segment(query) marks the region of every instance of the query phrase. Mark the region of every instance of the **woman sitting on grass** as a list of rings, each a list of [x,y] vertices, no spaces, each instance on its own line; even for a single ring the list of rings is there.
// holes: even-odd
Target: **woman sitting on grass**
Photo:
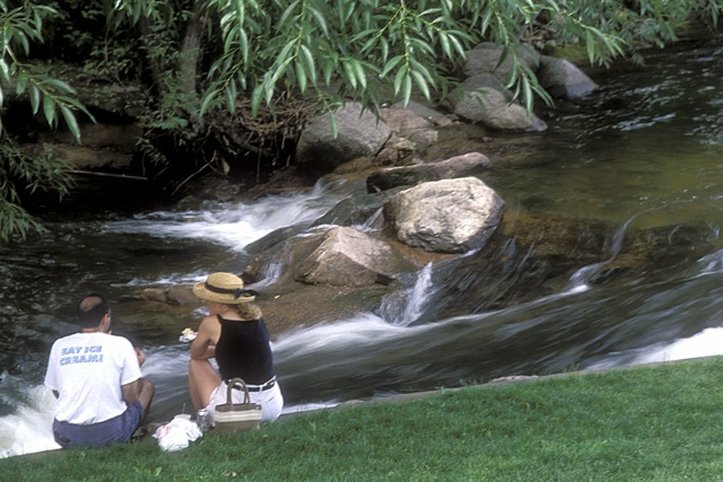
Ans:
[[[262,420],[271,421],[277,419],[283,409],[283,397],[275,376],[268,332],[260,310],[253,302],[257,293],[244,289],[243,280],[230,273],[219,272],[210,274],[206,281],[197,283],[193,288],[194,295],[205,301],[209,314],[200,323],[197,335],[190,346],[191,356],[189,367],[189,392],[195,410],[206,407],[211,415],[216,405],[226,403],[227,391],[226,381],[235,378],[242,378],[247,384],[251,402],[262,406]],[[232,389],[233,403],[242,403],[244,396],[243,389]],[[220,374],[214,368],[209,361],[212,356],[216,358]]]

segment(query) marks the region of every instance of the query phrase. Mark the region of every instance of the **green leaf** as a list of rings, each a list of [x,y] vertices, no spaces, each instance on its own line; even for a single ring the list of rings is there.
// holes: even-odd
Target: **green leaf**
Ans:
[[[288,20],[292,15],[299,4],[299,0],[296,0],[289,4],[282,14],[277,23],[277,28],[281,30],[282,29],[286,28],[286,23],[290,20]]]
[[[361,63],[356,59],[352,59],[352,65],[356,76],[362,88],[366,89],[367,85],[367,81],[365,72]]]
[[[428,83],[434,85],[434,80],[429,70],[421,63],[415,60],[411,60],[410,62],[413,70],[417,71],[424,76]]]
[[[321,28],[325,36],[328,37],[329,35],[329,31],[324,16],[321,12],[314,8],[310,7],[308,9],[314,17],[318,26]]]
[[[264,87],[263,83],[259,83],[255,88],[252,93],[251,99],[252,115],[257,115],[259,110],[262,99],[263,99]]]
[[[300,60],[295,63],[295,68],[297,80],[301,93],[305,93],[307,86],[307,77],[302,64]]]
[[[233,80],[227,84],[225,89],[226,103],[227,110],[231,113],[235,113],[235,106],[237,95],[237,91],[236,84]]]
[[[440,33],[439,40],[440,40],[440,44],[442,48],[442,51],[447,58],[451,58],[452,56],[449,39],[446,33]]]
[[[17,40],[21,43],[23,50],[26,55],[29,55],[30,51],[30,45],[27,37],[23,31],[17,30],[15,36]]]
[[[585,35],[585,41],[588,58],[589,62],[593,65],[595,58],[595,48],[593,36],[591,30],[586,30]]]
[[[272,103],[275,91],[275,83],[271,82],[268,78],[262,83],[264,94],[264,98],[267,105],[271,105]]]
[[[395,76],[393,84],[394,84],[394,94],[395,96],[400,92],[402,85],[403,80],[406,76],[407,70],[406,66],[402,66],[398,71]]]
[[[312,83],[315,84],[317,83],[316,71],[316,67],[315,62],[313,56],[311,52],[307,46],[302,44],[300,48],[301,56],[302,61],[304,62],[304,66],[307,73],[311,78]]]
[[[331,78],[336,66],[335,58],[328,57],[325,61],[322,67],[322,70],[324,77],[325,84],[328,85],[331,83]]]
[[[249,44],[247,35],[245,30],[239,27],[239,44],[241,48],[242,58],[244,63],[248,63],[249,51]]]
[[[60,80],[52,78],[47,78],[42,82],[46,85],[51,85],[58,93],[63,94],[74,94],[77,92],[73,88],[66,83]]]
[[[45,95],[43,99],[43,111],[47,122],[51,127],[55,127],[56,123],[56,114],[55,107],[56,109],[56,104],[53,98],[47,95]]]
[[[522,80],[524,95],[523,95],[527,112],[532,112],[533,108],[533,102],[534,100],[532,90],[530,84],[529,78],[524,77]]]
[[[404,56],[403,55],[399,55],[394,57],[385,65],[380,77],[383,78],[390,72],[403,60],[404,60]]]
[[[7,83],[11,82],[10,81],[10,70],[7,64],[4,59],[0,57],[0,73],[2,76],[2,80]]]
[[[342,64],[345,74],[345,79],[350,83],[352,88],[355,89],[357,88],[357,80],[355,72],[353,68],[352,63],[350,60],[345,59]]]
[[[79,144],[81,141],[81,134],[80,129],[75,116],[71,109],[70,110],[67,106],[61,105],[60,109],[64,119],[71,133]]]
[[[338,128],[335,115],[331,114],[329,116],[329,122],[330,128],[332,135],[333,138],[336,138],[338,134]]]
[[[16,81],[16,93],[19,95],[23,94],[27,86],[28,77],[27,76],[24,71],[20,71],[17,76]]]
[[[200,108],[199,117],[203,117],[211,105],[216,99],[219,93],[219,89],[212,89],[206,93],[202,100]]]
[[[411,74],[415,82],[427,100],[431,100],[430,92],[427,85],[426,79],[417,71],[412,70]]]
[[[450,35],[449,38],[450,41],[453,45],[455,49],[462,59],[466,58],[465,50],[462,44],[459,40],[455,35]]]
[[[33,84],[30,87],[29,91],[31,104],[31,108],[34,115],[38,113],[40,101],[40,95],[41,97],[40,91],[37,86]]]
[[[411,97],[412,85],[412,79],[410,75],[405,75],[403,81],[403,104],[407,106]]]

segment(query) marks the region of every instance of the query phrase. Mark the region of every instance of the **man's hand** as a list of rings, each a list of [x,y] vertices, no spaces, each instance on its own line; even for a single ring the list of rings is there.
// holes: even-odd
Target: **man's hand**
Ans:
[[[145,357],[144,353],[140,347],[136,347],[135,349],[137,358],[138,360],[139,366],[142,367],[145,361]]]

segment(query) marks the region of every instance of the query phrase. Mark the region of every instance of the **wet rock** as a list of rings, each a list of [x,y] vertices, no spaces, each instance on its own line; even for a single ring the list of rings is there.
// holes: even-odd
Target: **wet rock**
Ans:
[[[182,198],[177,204],[178,209],[199,209],[206,203],[210,201],[223,202],[227,202],[238,198],[241,194],[243,186],[233,181],[229,177],[219,174],[213,173],[204,176],[191,183],[186,184],[181,187],[178,194]]]
[[[413,186],[425,182],[473,175],[491,167],[491,162],[487,156],[477,152],[472,152],[441,161],[424,163],[411,166],[393,167],[379,170],[370,175],[367,179],[367,188],[369,192],[383,191],[401,186]]]
[[[191,286],[185,286],[175,285],[168,288],[166,295],[167,302],[173,304],[179,305],[200,304],[199,299],[193,294]]]
[[[465,80],[462,84],[458,93],[454,96],[457,100],[454,106],[454,112],[461,117],[470,121],[482,123],[487,126],[495,129],[534,132],[539,132],[547,129],[547,125],[534,114],[529,113],[520,105],[509,100],[509,94],[505,91],[498,88],[499,81],[489,74],[480,74]]]
[[[501,82],[505,83],[508,81],[513,65],[512,57],[508,55],[500,62],[504,53],[504,47],[498,45],[491,42],[484,42],[479,44],[472,50],[465,52],[467,60],[464,67],[465,74],[470,77],[483,73],[490,73],[495,75]],[[531,45],[523,44],[516,47],[516,50],[522,61],[533,71],[537,70],[540,62],[540,55]]]
[[[385,201],[395,193],[388,191],[387,192],[364,194],[353,196],[346,198],[341,201],[324,215],[313,223],[314,226],[334,224],[340,226],[363,225],[369,223],[376,214],[380,213]]]
[[[392,131],[402,136],[406,136],[417,131],[434,128],[435,124],[430,119],[419,115],[411,109],[396,106],[389,108],[385,108],[381,110],[380,114],[385,123],[389,126]]]
[[[140,294],[140,298],[144,300],[151,301],[155,301],[165,303],[167,299],[166,294],[166,288],[144,288]]]
[[[472,177],[424,183],[398,193],[384,205],[385,224],[393,234],[403,243],[430,251],[454,253],[459,253],[482,247],[494,231],[502,213],[504,203],[497,193],[480,180]]]
[[[406,106],[401,102],[396,103],[390,108],[410,111],[418,116],[427,120],[437,127],[446,126],[452,124],[452,120],[444,113],[428,105],[412,100]]]
[[[405,138],[401,138],[393,135],[382,150],[375,156],[375,165],[406,165],[410,163],[414,163],[415,159],[412,157],[417,150],[417,144]],[[435,132],[435,137],[436,139],[436,130]]]
[[[538,75],[538,79],[541,84],[552,96],[574,100],[588,95],[597,90],[598,85],[593,81],[573,63],[565,59],[546,56],[542,56]]]
[[[151,301],[174,305],[200,304],[199,299],[194,295],[190,286],[180,285],[176,285],[169,287],[152,287],[143,289],[139,295],[140,300]]]
[[[436,123],[431,119],[439,117],[431,115],[426,117],[419,115],[414,110],[407,108],[394,107],[383,109],[380,114],[382,118],[395,134],[406,139],[411,143],[410,150],[424,149],[435,142],[437,138]]]
[[[388,286],[399,272],[415,270],[417,268],[396,255],[389,245],[366,234],[349,227],[337,227],[327,232],[322,243],[309,256],[296,266],[294,278],[298,281],[311,284],[326,284],[340,286],[364,286],[376,283]]]

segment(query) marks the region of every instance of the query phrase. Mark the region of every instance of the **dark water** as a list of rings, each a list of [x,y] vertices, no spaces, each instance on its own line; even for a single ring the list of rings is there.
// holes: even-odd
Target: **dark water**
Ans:
[[[509,375],[530,375],[723,353],[723,144],[723,40],[719,39],[650,54],[645,66],[623,66],[594,77],[603,89],[577,107],[565,106],[544,135],[516,136],[494,162],[499,166],[487,180],[505,200],[508,212],[525,211],[544,216],[592,220],[608,226],[601,257],[575,267],[566,285],[546,295],[500,310],[479,310],[480,299],[506,287],[503,280],[485,278],[480,259],[472,254],[451,269],[432,265],[410,282],[402,305],[391,303],[372,313],[283,335],[273,343],[278,372],[289,407],[312,403],[328,404],[354,398],[464,384]],[[151,417],[161,421],[185,409],[187,349],[174,340],[177,332],[196,323],[200,313],[180,308],[169,322],[168,314],[128,300],[140,288],[193,282],[214,269],[240,270],[247,260],[242,247],[276,228],[319,217],[340,199],[340,194],[321,191],[263,199],[253,205],[209,205],[203,211],[150,213],[130,218],[114,214],[87,217],[47,216],[48,233],[0,250],[0,457],[51,448],[49,429],[53,401],[41,386],[46,354],[53,339],[74,330],[72,308],[76,298],[89,291],[105,291],[115,303],[116,332],[127,334],[148,352],[144,373],[155,380],[159,389]],[[682,254],[665,258],[634,275],[598,284],[589,281],[611,261],[625,254],[626,235],[635,230],[661,230],[670,241],[694,231]],[[525,252],[512,252],[512,258],[522,262]],[[178,330],[168,334],[169,323]]]

